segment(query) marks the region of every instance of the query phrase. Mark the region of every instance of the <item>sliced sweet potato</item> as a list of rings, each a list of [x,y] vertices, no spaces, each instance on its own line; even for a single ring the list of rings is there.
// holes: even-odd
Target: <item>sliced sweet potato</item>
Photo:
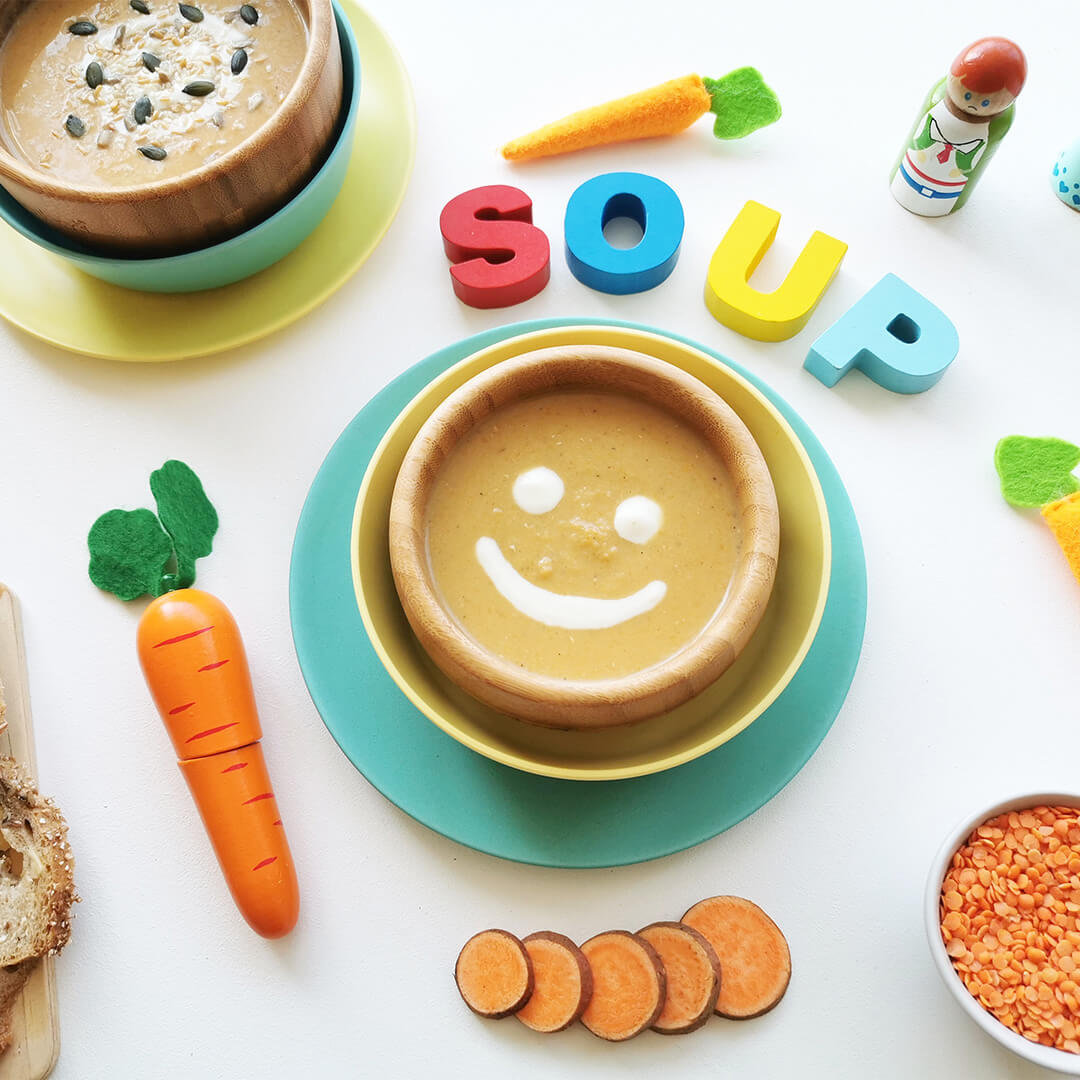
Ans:
[[[533,1030],[546,1033],[562,1031],[579,1019],[590,1001],[593,990],[592,971],[583,953],[570,939],[559,933],[544,931],[531,934],[522,940],[532,962],[535,988],[527,1003],[515,1014],[517,1019]]]
[[[659,955],[666,973],[666,999],[662,1012],[652,1027],[657,1033],[671,1035],[689,1033],[701,1027],[713,1013],[721,985],[721,966],[715,951],[704,936],[692,927],[676,922],[656,922],[638,931],[638,935],[650,943]]]
[[[591,1000],[580,1019],[594,1035],[609,1041],[625,1041],[655,1024],[663,1009],[666,993],[665,971],[659,955],[648,941],[626,931],[614,930],[595,935],[580,947],[593,973],[593,992]]]
[[[532,962],[522,942],[509,932],[499,929],[488,929],[476,934],[466,942],[459,955],[455,967],[455,980],[462,998],[472,1011],[486,1018],[499,1019],[516,1012],[529,1000],[534,984]]]
[[[723,970],[722,984],[715,1008],[719,1015],[733,1019],[748,1019],[764,1014],[777,1005],[786,991],[791,975],[790,952],[786,940],[772,919],[758,906],[742,897],[716,896],[699,902],[688,910],[681,921],[700,932],[714,948]]]

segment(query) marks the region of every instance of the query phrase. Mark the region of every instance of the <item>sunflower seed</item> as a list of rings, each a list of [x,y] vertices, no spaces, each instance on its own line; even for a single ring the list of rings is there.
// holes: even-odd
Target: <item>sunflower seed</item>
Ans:
[[[211,121],[216,127],[220,128],[223,126],[225,119],[225,115],[223,109],[218,109],[212,114]]]
[[[230,66],[233,74],[240,74],[248,64],[248,54],[243,48],[239,48],[232,54]]]
[[[183,89],[183,92],[191,96],[198,97],[204,97],[213,92],[215,88],[213,82],[206,80],[197,80],[187,84]]]
[[[126,33],[126,24],[122,24],[118,25],[114,34],[113,43],[113,49],[121,47]]]
[[[230,11],[223,15],[223,22],[227,24],[231,24],[239,15],[238,11]]]
[[[82,137],[86,131],[86,125],[81,119],[73,114],[69,114],[65,121],[64,126],[71,136],[78,138]]]
[[[159,84],[164,85],[171,83],[171,78],[164,69],[158,69],[157,74]]]
[[[72,34],[78,36],[88,36],[98,33],[98,28],[94,23],[87,20],[77,20],[68,26],[68,31]]]
[[[155,111],[153,105],[149,97],[144,95],[137,100],[133,107],[133,116],[137,124],[146,124]]]
[[[137,125],[133,117],[129,114],[124,116],[123,120],[125,127],[128,132],[135,132]]]
[[[141,57],[143,63],[146,69],[152,72],[156,71],[161,62],[159,57],[152,53],[148,52],[142,52]]]
[[[144,15],[150,15],[150,9],[146,0],[129,0],[130,7],[137,12]]]
[[[166,150],[159,146],[151,144],[152,145],[142,146],[138,148],[140,154],[147,158],[156,161],[163,161],[167,156]]]
[[[115,136],[115,130],[111,128],[107,127],[102,129],[97,139],[96,144],[99,148],[106,148],[110,146]]]
[[[252,4],[243,4],[240,8],[240,16],[247,25],[253,25],[257,24],[259,16],[257,9]]]
[[[94,61],[87,66],[85,74],[87,85],[92,89],[99,87],[104,81],[104,72],[100,62]]]
[[[203,21],[204,15],[202,11],[196,6],[184,3],[180,3],[178,6],[180,13],[184,18],[191,22],[197,23]]]
[[[264,100],[264,96],[262,92],[257,92],[249,97],[247,104],[249,111],[254,111],[260,107]]]

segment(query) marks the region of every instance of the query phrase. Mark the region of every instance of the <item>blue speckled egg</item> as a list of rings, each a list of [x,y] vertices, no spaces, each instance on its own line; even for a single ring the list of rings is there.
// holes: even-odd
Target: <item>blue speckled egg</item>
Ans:
[[[1080,138],[1060,153],[1054,165],[1051,174],[1052,187],[1059,199],[1072,209],[1080,211]]]

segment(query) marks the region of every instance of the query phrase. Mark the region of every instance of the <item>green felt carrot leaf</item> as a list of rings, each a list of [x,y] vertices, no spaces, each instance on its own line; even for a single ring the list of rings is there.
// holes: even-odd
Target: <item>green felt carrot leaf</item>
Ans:
[[[131,600],[145,594],[157,596],[165,591],[164,581],[165,569],[173,553],[172,543],[155,515],[148,508],[131,511],[115,509],[102,514],[94,523],[87,538],[90,554],[89,575],[93,583],[103,590],[111,592],[123,600]]]
[[[1012,435],[1002,438],[995,448],[994,463],[1000,479],[1003,497],[1014,507],[1041,507],[1080,489],[1080,481],[1072,473],[1080,462],[1080,447],[1057,438],[1037,438]]]
[[[169,459],[162,467],[151,474],[150,487],[155,498],[160,521],[171,538],[175,551],[177,567],[176,573],[166,586],[170,589],[187,588],[195,582],[195,561],[211,553],[213,539],[218,527],[218,517],[215,509],[206,496],[199,478],[184,462]]]
[[[91,528],[88,539],[90,553],[89,576],[94,584],[124,600],[131,600],[146,594],[156,597],[173,590],[191,586],[195,580],[195,561],[211,552],[213,538],[218,527],[217,513],[205,494],[199,478],[185,463],[170,459],[150,476],[150,486],[157,502],[158,516],[146,508],[130,511],[113,509],[100,516]]]
[[[719,79],[703,78],[703,83],[712,100],[711,109],[716,115],[713,132],[717,139],[739,139],[778,120],[781,115],[781,106],[776,94],[766,83],[758,70],[749,66],[733,70]]]

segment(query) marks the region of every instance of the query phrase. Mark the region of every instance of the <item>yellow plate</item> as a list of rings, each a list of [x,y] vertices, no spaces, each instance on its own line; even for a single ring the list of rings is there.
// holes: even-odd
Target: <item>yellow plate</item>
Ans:
[[[575,325],[534,332],[505,340],[458,363],[430,384],[401,412],[375,451],[358,494],[351,539],[352,579],[366,632],[387,671],[413,704],[443,731],[475,751],[511,767],[552,777],[585,780],[608,780],[639,776],[675,767],[711,751],[744,729],[774,701],[800,666],[814,638],[824,610],[831,568],[831,543],[825,499],[808,454],[779,412],[743,377],[698,350],[668,338],[626,328]],[[780,559],[772,596],[759,628],[737,662],[709,689],[676,710],[637,725],[589,733],[555,731],[508,718],[466,696],[431,663],[412,634],[399,603],[390,572],[388,545],[389,506],[398,469],[417,431],[436,406],[473,375],[502,360],[536,348],[583,344],[613,345],[636,350],[670,362],[700,379],[727,401],[747,425],[764,454],[773,478],[781,517]]]
[[[211,354],[255,341],[301,318],[343,285],[368,257],[388,230],[404,195],[413,165],[416,137],[412,87],[400,57],[379,26],[352,0],[341,0],[359,43],[362,85],[353,154],[341,192],[326,218],[304,243],[284,259],[254,277],[214,291],[182,295],[136,293],[93,278],[7,227],[0,227],[0,264],[18,270],[0,275],[0,316],[30,334],[63,349],[87,355],[125,361],[167,361]]]

